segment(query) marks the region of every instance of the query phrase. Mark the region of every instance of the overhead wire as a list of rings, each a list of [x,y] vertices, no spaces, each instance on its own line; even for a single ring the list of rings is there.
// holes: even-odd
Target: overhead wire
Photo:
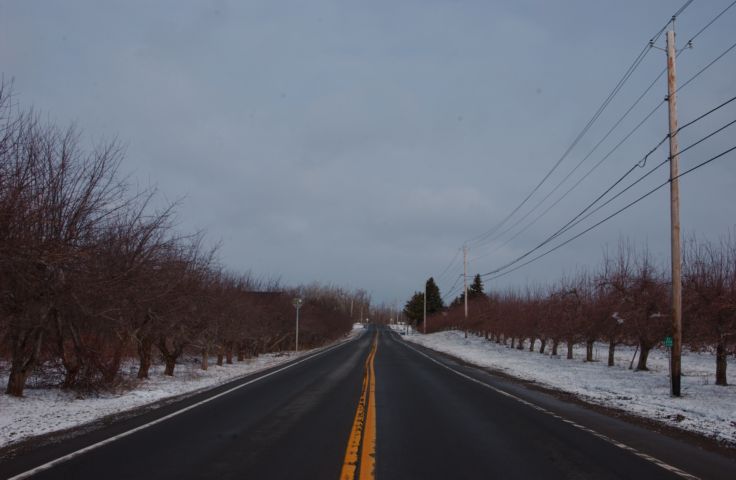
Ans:
[[[519,232],[488,254],[494,252],[511,242],[535,223],[564,198],[585,178],[607,158],[614,151],[619,147],[623,140],[605,157],[600,161],[573,186],[573,187],[563,194],[563,196],[556,201],[541,214]],[[725,56],[727,54],[736,47],[736,43],[734,43],[710,62],[693,75],[676,89],[676,93],[687,87],[697,78]],[[736,96],[720,104],[709,111],[696,118],[684,125],[678,128],[678,132],[702,119],[714,112],[736,100]],[[664,102],[662,102],[655,107],[635,129],[630,132],[624,139],[625,140],[632,134],[650,117],[659,109]],[[653,82],[647,90],[655,83]],[[611,190],[609,188],[604,194]],[[659,75],[655,81],[659,79]],[[726,12],[724,11],[719,16]],[[663,140],[659,145],[662,145]],[[476,257],[475,260],[481,257]],[[710,23],[712,25],[713,19]],[[600,199],[599,197],[596,201]]]
[[[448,284],[452,279],[453,282],[449,288],[448,291],[453,289],[458,283],[462,277],[464,275],[460,272],[457,272],[449,278],[447,280]]]
[[[548,241],[544,242],[545,244],[570,230],[606,206],[632,188],[664,165],[669,162],[670,158],[668,157],[624,189],[600,205],[583,216],[581,216],[582,212],[551,236]],[[733,120],[689,145],[678,152],[678,156],[686,152],[736,123],[736,120]],[[603,195],[599,196],[598,200],[612,189],[610,187]],[[658,146],[668,139],[669,134]],[[616,184],[620,182],[624,177],[622,177]],[[635,165],[627,174],[635,167],[639,165]],[[654,152],[653,149],[650,154]]]
[[[509,227],[490,238],[485,243],[489,243],[502,237],[516,227],[535,211],[557,191],[572,175],[597,149],[603,143],[653,87],[666,72],[668,68],[664,68],[643,92],[591,150],[554,188],[531,209]],[[586,178],[595,170],[637,130],[666,102],[666,98],[648,114],[643,121],[620,142],[612,150],[569,189],[551,205],[511,237],[488,253],[479,257],[474,258],[474,260],[488,256],[507,245],[518,237],[542,218],[555,206],[566,197]],[[735,0],[721,11],[687,41],[685,45],[691,45],[693,41],[736,4]],[[729,49],[680,87],[683,87],[727,53]],[[684,47],[677,52],[677,57],[686,49]],[[653,41],[649,41],[651,46]]]
[[[489,243],[501,237],[512,230],[536,210],[558,190],[587,159],[591,157],[600,146],[618,127],[629,114],[641,101],[646,96],[656,83],[666,72],[666,67],[659,74],[640,95],[608,131],[597,143],[553,189],[523,216],[505,230],[490,238],[485,243]],[[666,101],[664,99],[627,135],[600,161],[591,169],[570,189],[561,196],[553,205],[554,206],[571,192],[585,178],[596,169],[631,137]],[[521,231],[505,242],[501,247],[503,247],[516,237],[535,223],[550,209],[548,208],[543,214],[537,217]]]
[[[712,19],[703,27],[687,41],[686,41],[684,45],[678,52],[678,54],[685,49],[691,46],[693,41],[705,31],[709,28],[723,15],[736,4],[736,0],[735,0],[725,8]]]
[[[463,276],[464,275],[460,274],[452,285],[445,294],[441,297],[443,301],[451,295],[455,290],[460,280]]]
[[[646,164],[646,160],[670,137],[667,134],[658,144],[643,157],[641,161],[632,167],[610,187],[600,195],[584,210],[564,226],[560,230],[565,229],[571,222],[575,220],[589,208],[596,203],[608,193],[639,166],[642,167]],[[676,132],[678,133],[683,130],[736,100],[736,95],[708,111],[704,113],[687,123],[679,127]],[[679,152],[680,154],[713,136],[732,125],[735,121],[727,124]],[[559,199],[540,215],[535,221],[548,212],[553,207],[576,186],[586,177],[584,176]],[[525,229],[521,231],[502,245],[504,246],[514,239],[531,225],[530,223]],[[656,107],[645,119],[652,115],[659,107]],[[591,168],[586,176],[593,170]]]
[[[470,239],[466,243],[480,242],[492,235],[520,210],[559,166],[570,153],[600,116],[643,60],[651,45],[657,40],[666,29],[693,1],[688,0],[672,17],[650,40],[648,44],[635,59],[606,99],[566,151],[552,168],[519,205],[498,224],[487,231]],[[618,126],[656,83],[666,71],[666,68],[657,77],[590,152],[567,175],[549,194],[531,210],[500,235],[509,231],[526,218],[551,196],[608,137]],[[540,215],[513,237],[515,238],[529,227],[563,199],[586,178],[633,134],[656,110],[660,108],[663,102],[647,115],[643,121],[610,151],[602,160],[597,163],[557,200]],[[690,42],[704,31],[711,25],[732,6],[736,4],[736,0],[691,38]],[[691,81],[727,53],[729,49],[708,65],[686,83]],[[458,255],[458,251],[440,276],[442,276],[450,269]],[[450,289],[451,292],[461,276],[461,274]]]
[[[606,98],[593,116],[553,166],[544,176],[540,182],[524,198],[516,207],[497,224],[490,229],[466,241],[467,244],[477,245],[497,232],[512,217],[518,212],[539,189],[559,166],[580,141],[598,119],[641,63],[652,45],[673,21],[689,7],[693,0],[688,0],[672,16],[670,20],[651,38],[647,44],[637,56],[613,89]]]
[[[494,274],[509,268],[543,247],[579,223],[578,219],[583,215],[599,201],[619,184],[633,171],[643,162],[640,161],[635,164],[592,202],[574,217],[540,243],[520,256],[504,265],[482,275],[482,277]],[[596,212],[627,191],[653,173],[668,161],[665,160],[647,172],[642,176],[613,197],[605,202],[583,218],[584,219]],[[660,145],[664,142],[660,142]]]
[[[710,67],[721,59],[732,50],[736,47],[736,43],[734,43],[713,60],[691,77],[685,82],[676,89],[676,93],[688,85],[703,73],[710,68]]]
[[[524,263],[504,272],[491,276],[488,280],[494,280],[514,272],[535,261],[540,259],[566,245],[601,225],[636,204],[643,200],[670,183],[670,179],[647,192],[628,204],[591,226],[560,244],[531,259]],[[678,179],[714,161],[735,150],[736,146],[734,146],[710,158],[681,173],[675,178]]]
[[[461,250],[460,249],[456,250],[456,251],[454,256],[450,262],[437,277],[435,280],[440,281],[443,277],[450,269],[458,258]]]
[[[587,178],[604,162],[609,158],[637,131],[660,109],[665,102],[663,101],[658,104],[626,135],[605,155],[595,164],[567,190],[562,195],[524,227],[515,234],[493,250],[490,254],[507,245],[518,237],[542,218],[553,208],[565,198]]]
[[[658,164],[625,188],[585,215],[585,213],[617,185],[642,162],[637,163],[632,167],[610,187],[587,206],[579,213],[554,233],[546,238],[543,242],[512,261],[503,266],[481,275],[481,277],[485,277],[497,274],[509,268],[538,250],[576,226],[625,193],[667,163],[671,159],[667,158]],[[732,125],[736,124],[736,119],[729,122],[682,149],[678,154],[682,154],[714,136]],[[669,134],[656,147],[647,154],[648,156],[659,148],[669,137]],[[720,158],[720,155],[706,162],[708,163],[716,158]],[[529,265],[526,261],[522,266]],[[717,111],[714,108],[710,113]],[[725,105],[731,101],[720,104]],[[562,245],[570,243],[566,241]],[[691,121],[687,126],[692,125]],[[509,271],[515,271],[515,268]],[[588,229],[583,232],[590,231]]]
[[[561,156],[552,167],[515,208],[494,227],[490,230],[478,236],[469,239],[466,243],[477,246],[481,242],[494,234],[499,229],[522,208],[556,170],[559,166],[567,157],[602,114],[613,99],[643,60],[649,50],[648,44],[639,54],[609,95],[605,99],[593,116]]]
[[[599,196],[591,202],[580,212],[554,233],[546,238],[543,242],[505,265],[483,275],[488,275],[503,270],[525,258],[535,251],[541,248],[557,237],[563,234],[617,198],[647,177],[667,162],[669,157],[611,198],[580,219],[583,215],[610,192],[638,167],[644,167],[649,157],[660,148],[670,136],[668,133],[661,141],[628,170]],[[736,96],[724,101],[688,122],[679,127],[676,131],[676,134],[686,129],[701,120],[723,108],[736,100]],[[736,121],[728,123],[685,148],[680,151],[681,154],[724,130],[736,122]]]

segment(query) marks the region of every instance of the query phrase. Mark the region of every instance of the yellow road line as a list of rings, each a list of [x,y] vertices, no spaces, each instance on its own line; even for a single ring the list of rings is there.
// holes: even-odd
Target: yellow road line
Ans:
[[[376,436],[375,389],[375,379],[374,360],[377,348],[377,339],[378,333],[376,333],[367,359],[365,364],[362,390],[348,442],[340,478],[342,480],[356,480],[356,470],[360,467],[357,480],[374,480]]]
[[[369,390],[369,398],[361,454],[359,480],[370,480],[374,479],[375,456],[376,444],[376,424],[375,391],[375,378],[374,361],[377,348],[377,335],[373,348],[373,356],[370,361]]]

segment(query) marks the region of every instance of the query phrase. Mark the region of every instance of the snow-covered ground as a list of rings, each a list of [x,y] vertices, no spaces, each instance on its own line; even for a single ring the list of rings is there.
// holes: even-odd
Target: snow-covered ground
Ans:
[[[648,362],[649,372],[628,370],[635,348],[621,346],[617,347],[614,367],[607,367],[607,345],[596,345],[595,354],[598,362],[584,362],[585,349],[582,345],[575,348],[573,360],[566,360],[566,346],[560,345],[560,356],[556,357],[528,351],[528,342],[525,350],[512,349],[473,335],[464,338],[464,332],[446,331],[425,335],[407,335],[403,337],[407,340],[456,357],[476,365],[496,370],[555,389],[575,394],[585,401],[626,411],[630,413],[701,434],[736,446],[736,385],[736,361],[729,357],[728,374],[729,386],[715,386],[715,357],[710,353],[682,352],[682,398],[670,397],[668,369],[669,365],[668,353],[663,350],[652,350]]]
[[[150,379],[139,382],[134,389],[117,394],[112,393],[80,398],[73,392],[62,391],[57,388],[26,388],[22,399],[0,393],[0,447],[34,436],[79,426],[112,414],[116,414],[172,397],[199,392],[270,367],[278,365],[311,352],[303,350],[297,354],[290,352],[264,355],[229,365],[217,366],[213,357],[207,371],[200,370],[199,363],[192,358],[177,365],[174,377],[163,376],[163,366],[159,365],[151,367]],[[352,337],[362,332],[362,325],[358,324],[353,328]],[[132,363],[125,371],[132,377],[137,370]],[[0,385],[7,384],[7,372],[1,372]]]

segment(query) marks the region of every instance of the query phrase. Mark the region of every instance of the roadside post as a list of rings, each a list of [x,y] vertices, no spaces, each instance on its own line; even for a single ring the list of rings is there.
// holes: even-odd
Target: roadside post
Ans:
[[[664,345],[668,350],[670,360],[669,364],[669,368],[670,380],[672,377],[672,357],[671,352],[673,344],[673,337],[671,336],[666,336],[664,340]]]
[[[299,348],[299,311],[303,303],[303,298],[297,297],[293,299],[293,304],[296,309],[296,320],[295,343],[295,350],[298,354]]]

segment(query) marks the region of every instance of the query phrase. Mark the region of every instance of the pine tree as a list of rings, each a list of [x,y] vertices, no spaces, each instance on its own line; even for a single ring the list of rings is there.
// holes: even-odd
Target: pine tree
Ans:
[[[454,298],[452,302],[451,302],[449,306],[450,308],[458,306],[462,304],[464,300],[464,293],[461,293],[461,294]]]
[[[427,297],[427,315],[429,315],[442,311],[444,308],[443,300],[440,294],[440,291],[432,276],[427,280],[425,289]]]
[[[424,307],[424,293],[419,292],[415,292],[411,298],[411,299],[407,301],[405,305],[404,312],[405,316],[409,319],[411,323],[418,324],[423,321]]]
[[[473,282],[468,289],[468,298],[469,300],[474,298],[479,297],[484,295],[484,288],[483,283],[479,274],[476,274],[474,278]]]
[[[406,317],[416,324],[422,324],[424,317],[424,292],[415,292],[409,301],[406,302],[404,310]],[[443,310],[444,306],[440,291],[433,278],[431,276],[427,281],[425,287],[427,295],[426,312],[428,316]]]

